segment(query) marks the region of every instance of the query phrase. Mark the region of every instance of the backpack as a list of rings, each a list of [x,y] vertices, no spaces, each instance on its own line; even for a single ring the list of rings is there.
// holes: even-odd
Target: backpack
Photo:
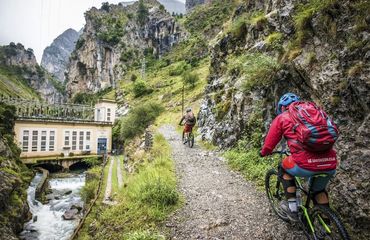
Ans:
[[[191,118],[190,116],[187,120],[187,123],[190,125],[194,126],[196,123],[196,119],[194,115],[194,113]]]
[[[289,107],[289,114],[294,123],[293,132],[295,132],[297,136],[297,139],[305,150],[313,152],[321,152],[326,151],[331,149],[338,138],[339,132],[337,127],[329,116],[318,106],[312,102],[303,102],[299,101],[297,102],[293,102]]]

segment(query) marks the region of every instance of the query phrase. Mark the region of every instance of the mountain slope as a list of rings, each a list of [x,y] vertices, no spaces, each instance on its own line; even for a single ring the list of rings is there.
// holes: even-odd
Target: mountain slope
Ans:
[[[357,223],[348,225],[356,238],[368,238],[369,206],[368,186],[361,183],[368,182],[370,175],[367,166],[370,162],[368,149],[370,141],[369,134],[370,85],[368,79],[370,69],[369,21],[366,11],[369,7],[369,1],[304,1],[293,1],[267,2],[255,0],[242,4],[234,14],[232,18],[212,44],[210,76],[203,103],[199,112],[202,137],[221,147],[236,147],[234,154],[240,155],[238,168],[250,176],[252,170],[243,168],[243,162],[247,161],[262,165],[259,161],[258,151],[261,146],[262,138],[275,114],[274,110],[279,97],[285,92],[295,92],[306,100],[314,100],[325,108],[336,120],[341,130],[341,136],[336,147],[340,158],[337,175],[330,187],[333,199],[333,204],[347,223]],[[254,177],[262,178],[264,174],[258,173]]]
[[[79,33],[72,29],[68,29],[65,31],[54,40],[52,44],[45,49],[42,56],[41,65],[44,68],[63,84],[65,79],[64,73],[69,63],[69,58],[72,52],[75,48],[76,43],[79,37]]]
[[[34,98],[41,99],[51,102],[55,100],[59,102],[63,100],[63,86],[60,85],[57,80],[52,77],[43,69],[37,63],[34,55],[32,49],[25,49],[23,45],[19,43],[17,44],[11,43],[10,45],[4,46],[0,46],[0,93],[6,96],[17,97],[28,99]]]

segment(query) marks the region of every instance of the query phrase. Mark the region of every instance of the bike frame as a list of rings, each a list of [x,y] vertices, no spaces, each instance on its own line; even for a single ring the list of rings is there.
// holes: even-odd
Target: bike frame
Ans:
[[[297,201],[299,204],[298,206],[301,211],[298,211],[303,215],[307,222],[308,227],[312,234],[315,238],[316,239],[315,231],[309,212],[312,195],[311,185],[312,186],[313,185],[313,181],[318,177],[322,176],[322,177],[327,175],[325,174],[318,174],[311,177],[310,176],[310,180],[308,184],[308,190],[307,190],[303,187],[302,180],[300,180],[305,178],[298,177],[294,177],[296,184],[296,189]],[[318,218],[321,224],[325,229],[328,233],[332,233],[330,229],[320,216],[318,216]],[[282,178],[282,167],[281,160],[279,164],[278,167],[278,173],[281,177]],[[307,197],[306,201],[303,205],[302,203],[302,199],[301,192],[303,192]],[[287,153],[286,152],[273,152],[274,155],[274,153],[278,153],[281,155],[281,159],[284,154],[287,155]],[[281,179],[280,182],[281,184]]]
[[[300,198],[299,200],[297,196],[297,199],[300,204],[301,202],[302,198],[298,192],[299,191],[303,192],[307,197],[305,204],[301,204],[298,206],[302,211],[304,216],[307,221],[309,228],[311,232],[315,237],[316,238],[315,234],[315,230],[314,228],[309,214],[308,211],[311,200],[312,194],[311,186],[313,185],[314,180],[318,177],[322,176],[323,177],[327,175],[325,174],[319,174],[311,177],[309,182],[308,191],[305,190],[302,184],[301,179],[300,177],[295,177],[296,186],[296,190]],[[330,229],[320,216],[318,216],[318,218],[321,224],[325,229],[328,233],[332,233]]]

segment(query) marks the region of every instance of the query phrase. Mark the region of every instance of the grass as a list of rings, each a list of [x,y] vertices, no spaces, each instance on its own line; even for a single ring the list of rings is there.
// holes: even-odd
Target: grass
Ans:
[[[20,97],[26,99],[40,99],[40,98],[37,92],[30,87],[28,85],[25,81],[25,79],[21,76],[21,72],[17,72],[16,70],[3,66],[0,66],[0,94],[2,94],[6,96],[16,97]]]
[[[237,56],[232,56],[228,58],[228,73],[230,76],[234,75],[243,77],[243,81],[242,86],[244,91],[248,91],[256,87],[261,86],[269,86],[273,82],[276,72],[280,69],[280,65],[278,64],[277,60],[267,55],[259,53],[253,53]]]
[[[162,135],[155,135],[153,148],[148,157],[134,173],[128,174],[124,177],[126,187],[119,192],[115,200],[119,203],[114,206],[104,206],[99,202],[87,219],[78,239],[160,239],[165,238],[160,235],[157,226],[173,211],[180,206],[182,201],[178,192],[173,162],[170,156],[171,150],[169,145]]]

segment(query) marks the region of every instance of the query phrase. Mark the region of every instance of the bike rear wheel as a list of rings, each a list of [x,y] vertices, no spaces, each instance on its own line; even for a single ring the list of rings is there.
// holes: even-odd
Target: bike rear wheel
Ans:
[[[325,240],[349,240],[350,238],[343,224],[339,218],[334,212],[333,210],[328,207],[324,206],[316,205],[312,210],[311,218],[313,226],[315,231],[316,239]]]
[[[192,132],[190,132],[188,138],[188,145],[191,149],[194,145],[194,136]]]
[[[277,171],[275,169],[271,169],[266,173],[265,180],[265,187],[267,196],[271,206],[273,210],[278,216],[278,217],[287,222],[289,222],[289,219],[283,209],[281,209],[280,204],[285,198],[284,191],[282,184],[279,179]]]

